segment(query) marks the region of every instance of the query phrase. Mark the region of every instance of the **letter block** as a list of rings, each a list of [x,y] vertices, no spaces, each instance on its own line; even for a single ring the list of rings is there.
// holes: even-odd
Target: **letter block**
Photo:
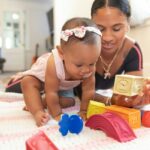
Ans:
[[[115,81],[113,91],[113,93],[127,96],[131,96],[138,95],[142,89],[144,85],[145,81],[145,79],[144,78],[140,76],[126,75],[116,75],[115,77]]]

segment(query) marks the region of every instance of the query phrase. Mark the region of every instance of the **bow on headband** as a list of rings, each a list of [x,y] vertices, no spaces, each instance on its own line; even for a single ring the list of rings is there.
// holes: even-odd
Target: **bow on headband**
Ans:
[[[82,26],[81,27],[77,27],[72,29],[68,29],[63,31],[61,31],[61,39],[67,42],[70,36],[74,35],[75,37],[82,38],[85,36],[86,32],[86,31],[93,32],[101,36],[102,36],[102,35],[99,29],[96,29],[98,28],[87,26],[89,27]]]

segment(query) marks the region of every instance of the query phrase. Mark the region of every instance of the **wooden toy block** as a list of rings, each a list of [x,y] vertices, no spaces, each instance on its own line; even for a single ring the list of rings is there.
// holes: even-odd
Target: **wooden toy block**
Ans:
[[[106,111],[111,112],[113,112],[117,114],[123,118],[123,119],[127,121],[131,128],[137,129],[135,128],[140,128],[141,124],[141,115],[140,110],[131,108],[124,107],[115,105],[110,105],[112,106],[106,106]]]
[[[97,102],[93,100],[91,100],[89,104],[87,114],[87,118],[88,118],[93,115],[96,114],[101,114],[105,112],[106,111],[105,107],[106,107],[104,103]]]
[[[142,89],[144,85],[145,81],[144,77],[139,76],[127,75],[116,75],[115,77],[115,81],[113,91],[113,93],[127,96],[133,96],[139,94]]]

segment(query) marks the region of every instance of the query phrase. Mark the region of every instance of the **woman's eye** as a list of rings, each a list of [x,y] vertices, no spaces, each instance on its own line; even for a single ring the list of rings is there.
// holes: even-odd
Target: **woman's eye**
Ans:
[[[117,27],[112,29],[115,31],[116,32],[121,30],[121,27]]]
[[[122,27],[123,29],[123,26],[119,25],[117,25],[112,28],[114,32],[115,31],[120,31]]]

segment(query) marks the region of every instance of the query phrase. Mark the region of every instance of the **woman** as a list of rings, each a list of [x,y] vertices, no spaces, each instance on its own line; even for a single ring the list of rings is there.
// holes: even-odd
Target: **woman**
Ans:
[[[142,53],[139,46],[137,42],[125,35],[129,32],[130,26],[129,28],[129,24],[131,13],[129,2],[128,0],[95,0],[92,5],[91,12],[92,19],[98,26],[102,33],[102,47],[101,54],[97,63],[96,72],[96,89],[105,89],[112,88],[114,83],[115,75],[124,73],[125,74],[135,75],[142,76],[143,72],[142,70],[143,68],[143,62]],[[111,103],[128,107],[132,107],[134,106],[141,105],[149,103],[149,96],[145,93],[140,95],[132,97],[128,97],[120,95],[116,95],[114,94],[112,98]],[[99,94],[95,94],[95,99],[97,100],[101,100],[101,101],[105,100],[105,103],[110,103],[109,99],[103,99]]]
[[[100,56],[96,66],[96,75],[95,73],[96,81],[96,89],[109,89],[113,87],[116,73],[117,74],[122,74],[122,73],[141,76],[143,73],[142,68],[143,70],[143,62],[142,53],[139,46],[137,42],[130,38],[126,35],[129,31],[130,28],[129,23],[130,18],[131,14],[130,6],[128,0],[95,0],[92,5],[91,12],[91,17],[93,21],[97,24],[102,33],[102,47]],[[97,100],[107,103],[109,102],[107,98],[102,96],[102,95],[96,93],[94,99]]]
[[[143,67],[142,60],[143,62],[141,50],[138,45],[135,41],[128,37],[126,35],[130,28],[129,25],[129,19],[131,14],[130,9],[129,2],[126,0],[95,0],[92,6],[91,11],[92,20],[97,24],[102,33],[102,50],[101,54],[97,63],[96,78],[96,88],[99,89],[105,89],[112,88],[114,83],[115,75],[118,74],[124,73],[134,75],[142,75],[143,73],[142,69]]]

